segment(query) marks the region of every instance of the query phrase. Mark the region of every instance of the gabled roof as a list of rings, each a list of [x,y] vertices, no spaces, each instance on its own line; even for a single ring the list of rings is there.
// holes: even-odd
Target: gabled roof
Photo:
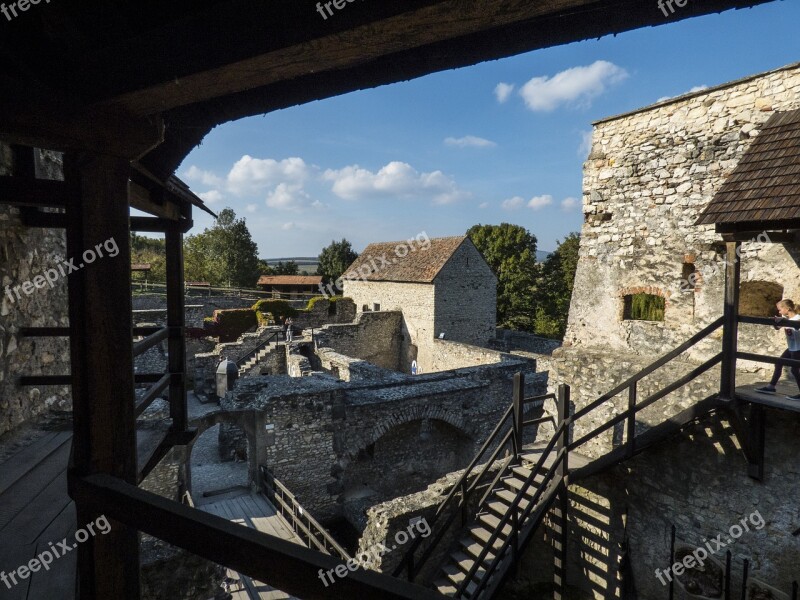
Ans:
[[[697,221],[697,225],[717,225],[717,231],[785,229],[800,228],[800,110],[776,113],[768,120],[741,160]]]
[[[422,283],[431,283],[459,247],[467,240],[467,236],[458,236],[431,239],[429,247],[425,248],[420,245],[411,245],[408,241],[388,242],[369,244],[358,258],[345,272],[342,279],[351,280],[384,281]]]
[[[307,286],[315,286],[322,283],[322,276],[283,275],[277,276],[261,276],[258,281],[257,285],[284,285]]]

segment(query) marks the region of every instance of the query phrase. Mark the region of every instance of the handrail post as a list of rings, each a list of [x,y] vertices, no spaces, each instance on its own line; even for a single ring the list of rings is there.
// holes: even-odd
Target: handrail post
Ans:
[[[512,438],[515,460],[519,460],[520,455],[522,451],[522,432],[523,410],[525,380],[523,372],[519,372],[514,375],[513,392],[513,422],[512,420],[513,434]]]
[[[467,479],[465,478],[462,482],[462,527],[465,526],[468,520],[468,515],[467,492]]]
[[[558,422],[560,426],[563,423],[569,418],[571,389],[567,384],[560,384],[558,388]],[[563,450],[564,452],[564,458],[559,467],[559,475],[566,479],[568,475],[569,465],[568,467],[568,460],[569,435],[571,427],[571,422],[570,425],[564,427],[556,445],[556,455]]]
[[[741,241],[726,242],[725,297],[722,352],[723,356],[721,371],[720,395],[726,400],[733,400],[735,396],[736,382],[736,371],[738,343],[738,320],[740,293],[741,265],[738,256],[740,251]]]
[[[565,599],[567,580],[568,517],[569,501],[569,477],[569,438],[570,426],[565,423],[569,417],[571,389],[567,384],[560,384],[558,388],[558,418],[559,426],[563,425],[561,433],[555,446],[556,456],[562,456],[558,469],[558,474],[561,480],[560,484],[561,488],[558,500],[558,511],[560,518],[560,529],[558,538],[556,555],[557,565],[555,572],[555,589],[554,598],[561,600]]]
[[[627,431],[627,441],[626,439],[627,453],[628,457],[632,457],[635,452],[635,439],[636,433],[635,429],[636,421],[636,408],[638,392],[638,382],[634,382],[629,389],[628,408]]]

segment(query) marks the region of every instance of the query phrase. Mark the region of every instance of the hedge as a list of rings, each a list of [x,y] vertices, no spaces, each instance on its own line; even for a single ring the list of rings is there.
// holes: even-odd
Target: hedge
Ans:
[[[256,312],[253,308],[248,309],[243,309],[215,310],[213,318],[208,318],[204,319],[204,324],[211,335],[218,337],[220,342],[223,343],[235,341],[244,333],[258,325],[258,321]]]
[[[258,324],[263,325],[268,324],[270,318],[277,324],[284,319],[288,317],[297,317],[299,313],[296,309],[292,308],[286,300],[280,300],[264,299],[257,302],[253,305],[252,310],[257,314]]]

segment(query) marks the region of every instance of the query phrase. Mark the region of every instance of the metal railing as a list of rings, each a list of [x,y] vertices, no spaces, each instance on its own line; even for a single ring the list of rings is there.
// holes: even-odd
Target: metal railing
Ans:
[[[348,554],[320,524],[302,506],[295,497],[263,464],[260,469],[263,486],[267,497],[296,533],[308,547],[329,555],[338,557],[345,561],[352,559]]]
[[[269,335],[266,339],[244,355],[235,361],[237,368],[241,369],[250,359],[254,357],[262,350],[269,346],[273,341],[277,342],[281,331],[276,331]]]

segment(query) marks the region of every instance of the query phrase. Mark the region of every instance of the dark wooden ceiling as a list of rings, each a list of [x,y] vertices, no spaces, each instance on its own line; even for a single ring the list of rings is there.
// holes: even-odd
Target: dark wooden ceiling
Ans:
[[[656,0],[445,0],[354,0],[324,20],[317,10],[317,0],[145,0],[140,2],[99,0],[42,0],[9,21],[0,14],[0,138],[57,148],[82,148],[142,158],[142,163],[159,176],[167,177],[214,126],[224,122],[322,98],[546,47],[729,9],[754,6],[771,0],[690,0],[666,19]]]

